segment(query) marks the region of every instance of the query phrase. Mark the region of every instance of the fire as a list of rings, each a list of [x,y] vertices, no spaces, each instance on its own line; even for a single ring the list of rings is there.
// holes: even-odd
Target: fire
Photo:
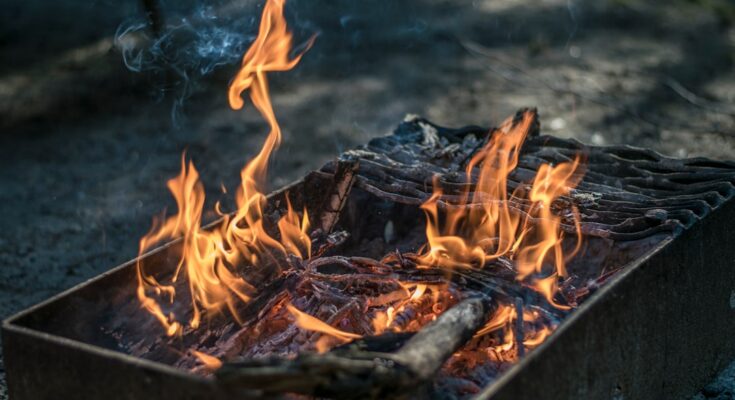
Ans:
[[[213,371],[219,369],[222,365],[222,361],[217,358],[202,352],[194,350],[191,350],[192,354],[203,364],[206,369]]]
[[[467,346],[464,351],[457,354],[457,359],[466,359],[474,357],[479,353],[492,354],[494,358],[507,362],[515,362],[528,349],[533,349],[545,341],[547,337],[553,333],[554,327],[544,323],[540,317],[537,311],[522,310],[522,320],[518,321],[519,315],[516,307],[502,303],[495,313],[482,329],[477,332],[473,338],[476,342]],[[478,341],[482,341],[483,337],[494,332],[498,332],[494,344],[489,346],[477,346]],[[523,335],[522,341],[517,339],[517,334]],[[520,323],[522,328],[516,329]],[[523,346],[523,349],[518,349],[518,346]]]
[[[424,267],[439,267],[451,270],[466,268],[492,268],[491,261],[503,257],[510,260],[515,269],[516,279],[543,296],[553,308],[566,309],[570,308],[553,300],[558,290],[557,279],[567,275],[566,261],[574,256],[580,248],[582,238],[578,211],[572,206],[571,215],[577,238],[576,249],[565,255],[562,247],[562,217],[553,212],[554,202],[577,185],[582,177],[581,157],[577,156],[574,160],[556,165],[541,164],[531,185],[518,184],[512,192],[508,193],[509,177],[518,164],[521,148],[533,121],[533,113],[527,112],[518,119],[508,119],[493,133],[489,141],[469,162],[465,172],[467,182],[476,182],[475,190],[466,189],[460,193],[456,202],[447,203],[439,180],[435,178],[433,195],[421,206],[426,215],[426,229],[427,245],[420,254],[419,261]],[[476,341],[492,332],[501,332],[501,342],[485,349],[508,361],[516,360],[526,349],[538,346],[553,332],[553,327],[543,323],[537,313],[524,310],[519,317],[519,305],[500,304],[496,312],[475,336]],[[459,357],[472,357],[472,350],[468,350]],[[527,328],[521,329],[522,338],[518,339],[518,324]]]
[[[440,296],[447,293],[445,285],[414,284],[405,284],[399,282],[403,290],[401,296],[393,301],[390,306],[385,309],[385,311],[379,310],[375,312],[372,318],[371,323],[373,330],[372,335],[379,335],[389,330],[396,332],[404,331],[403,327],[394,324],[396,317],[402,314],[409,305],[420,303],[423,297],[430,292],[432,309],[428,320],[425,319],[423,315],[416,314],[412,322],[418,322],[418,319],[424,319],[424,322],[435,319],[438,314],[434,309],[439,310]],[[417,326],[409,323],[407,327],[409,331],[412,326]]]
[[[137,267],[138,290],[137,295],[143,307],[157,318],[170,336],[182,332],[182,324],[172,313],[166,314],[157,298],[165,295],[171,303],[176,295],[175,284],[181,276],[185,276],[192,301],[192,316],[187,324],[193,329],[200,325],[203,310],[214,312],[227,308],[237,320],[237,302],[247,302],[256,290],[237,272],[243,265],[278,268],[280,260],[290,254],[303,258],[310,257],[309,219],[305,210],[301,218],[288,201],[288,210],[278,223],[280,238],[274,238],[265,231],[262,211],[267,201],[262,189],[270,156],[281,142],[281,130],[274,113],[268,89],[267,72],[292,70],[313,43],[314,37],[310,39],[301,53],[291,57],[292,39],[283,14],[284,0],[268,0],[264,7],[258,36],[244,56],[242,65],[229,90],[229,103],[234,110],[242,108],[245,102],[239,96],[248,89],[253,104],[268,123],[270,131],[261,150],[241,171],[241,187],[236,197],[237,209],[232,216],[223,215],[224,221],[219,230],[204,230],[200,224],[206,196],[196,168],[182,156],[181,174],[168,182],[168,187],[176,200],[178,213],[161,222],[155,222],[150,232],[140,240],[139,255],[164,240],[182,236],[182,251],[176,271],[170,284],[164,285],[146,272],[140,262]]]
[[[427,245],[419,259],[424,266],[437,266],[447,268],[484,268],[488,262],[501,257],[509,258],[515,266],[518,280],[523,280],[533,275],[547,272],[550,266],[552,271],[548,277],[537,280],[529,285],[538,290],[553,304],[556,277],[566,277],[565,258],[561,245],[564,234],[561,229],[562,218],[552,212],[552,205],[556,199],[568,193],[581,179],[580,158],[553,166],[546,164],[541,165],[529,191],[525,185],[518,185],[512,193],[508,194],[508,178],[517,165],[521,147],[533,121],[533,113],[526,111],[519,120],[508,119],[492,135],[491,139],[469,162],[465,172],[469,183],[476,174],[476,187],[473,193],[463,190],[456,204],[448,204],[443,200],[444,194],[439,181],[435,179],[433,194],[422,206],[427,218],[426,229]],[[575,227],[579,232],[578,214],[574,211]],[[530,204],[523,212],[521,202],[525,199]],[[446,211],[440,216],[439,205],[446,206]]]
[[[284,244],[269,236],[263,226],[263,207],[267,201],[260,187],[265,179],[269,157],[282,140],[281,130],[274,113],[268,89],[267,72],[286,71],[295,67],[303,55],[313,44],[314,36],[309,40],[304,51],[289,60],[289,54],[292,47],[292,36],[288,29],[283,14],[284,0],[268,0],[263,11],[258,36],[244,56],[240,70],[231,83],[228,96],[230,105],[235,110],[241,109],[244,103],[240,96],[244,91],[249,90],[251,101],[268,123],[270,131],[261,150],[245,167],[241,172],[241,188],[236,198],[238,208],[227,226],[225,236],[231,249],[227,260],[234,264],[242,254],[252,265],[258,265],[262,256],[269,256],[273,250],[283,254],[288,253],[284,243],[292,249],[299,247],[308,251],[310,244],[308,236],[304,234],[308,228],[308,217],[304,213],[304,221],[300,222],[289,205],[288,215],[278,223]]]
[[[348,342],[352,340],[362,338],[362,335],[343,331],[333,327],[317,318],[303,312],[299,310],[291,304],[287,304],[286,307],[289,312],[294,318],[297,326],[305,330],[317,332],[330,336],[342,342]],[[320,353],[326,351],[328,348],[328,344],[321,339],[316,343],[317,349]]]
[[[258,290],[242,276],[245,269],[259,268],[278,271],[289,257],[311,258],[310,220],[306,209],[297,213],[286,194],[286,211],[277,223],[278,236],[266,231],[264,212],[267,202],[263,187],[270,157],[282,140],[282,133],[269,95],[267,73],[293,69],[313,43],[314,37],[309,39],[299,54],[291,55],[293,38],[284,19],[284,0],[267,0],[263,10],[258,36],[244,56],[239,71],[230,85],[228,95],[230,106],[237,111],[245,105],[241,95],[247,90],[252,102],[270,128],[260,152],[241,169],[241,184],[236,194],[236,210],[230,214],[222,212],[218,203],[214,208],[223,220],[214,230],[201,227],[206,194],[194,164],[182,154],[180,174],[168,182],[168,188],[176,200],[177,214],[154,222],[152,230],[139,241],[139,256],[164,240],[181,237],[181,254],[170,282],[162,282],[137,263],[137,294],[142,306],[160,322],[169,336],[182,334],[186,326],[196,330],[206,316],[227,310],[239,323],[238,306],[249,301]],[[577,235],[577,247],[566,255],[562,247],[564,220],[554,210],[557,202],[578,184],[582,171],[580,158],[555,165],[541,164],[532,183],[518,184],[509,192],[509,177],[518,164],[521,147],[533,122],[533,113],[527,112],[518,118],[505,121],[492,135],[488,143],[470,160],[465,171],[467,182],[477,182],[472,192],[467,184],[463,191],[446,196],[439,178],[435,178],[433,195],[421,206],[426,215],[426,244],[417,257],[419,267],[448,269],[492,268],[492,261],[502,258],[509,260],[521,285],[536,291],[554,307],[566,308],[554,300],[558,290],[557,279],[567,276],[566,263],[580,248],[581,235],[578,212],[572,206],[572,218]],[[372,327],[365,325],[351,329],[376,335],[389,331],[417,331],[454,302],[448,285],[399,282],[389,292],[373,297],[367,307]],[[497,339],[483,336],[502,329],[502,343],[482,348],[483,352],[506,352],[515,346],[518,354],[541,343],[554,329],[543,324],[538,313],[530,312],[520,303],[513,305],[501,304],[495,314],[475,336],[476,341]],[[285,308],[298,328],[323,334],[314,345],[321,353],[334,344],[362,338],[362,334],[343,331],[285,302]],[[167,310],[167,303],[173,303],[179,289],[185,286],[191,304],[191,315],[186,318]],[[193,350],[191,354],[210,370],[220,368],[221,360]]]

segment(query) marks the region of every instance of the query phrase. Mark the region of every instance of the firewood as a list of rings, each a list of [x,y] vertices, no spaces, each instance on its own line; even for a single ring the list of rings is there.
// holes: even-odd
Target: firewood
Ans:
[[[267,393],[290,392],[308,395],[345,398],[379,398],[407,396],[425,387],[448,358],[471,338],[484,324],[496,308],[488,296],[467,298],[445,312],[410,338],[395,352],[366,351],[364,346],[344,346],[322,355],[308,353],[299,355],[294,359],[271,358],[225,363],[215,376],[221,383],[240,388],[261,390]]]

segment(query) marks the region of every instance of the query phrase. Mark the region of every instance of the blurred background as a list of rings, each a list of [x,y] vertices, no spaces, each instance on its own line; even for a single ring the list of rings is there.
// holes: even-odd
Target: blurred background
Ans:
[[[676,157],[705,156],[720,159],[735,159],[735,3],[731,0],[671,0],[666,2],[633,0],[416,0],[408,2],[353,0],[289,0],[286,15],[299,43],[318,33],[315,45],[293,71],[270,75],[274,105],[286,137],[271,166],[270,188],[277,188],[352,147],[389,132],[408,113],[420,114],[443,126],[494,125],[521,107],[538,107],[543,132],[599,145],[620,144],[648,147]],[[231,111],[227,104],[227,86],[257,30],[262,1],[248,0],[2,0],[0,19],[0,285],[0,317],[5,317],[136,256],[138,239],[148,230],[152,216],[176,208],[165,187],[166,180],[177,174],[182,150],[195,161],[207,190],[209,204],[228,199],[220,187],[236,188],[241,166],[259,150],[268,128],[248,102],[244,110]],[[694,398],[733,399],[735,363]],[[0,399],[5,398],[4,381],[0,377]]]

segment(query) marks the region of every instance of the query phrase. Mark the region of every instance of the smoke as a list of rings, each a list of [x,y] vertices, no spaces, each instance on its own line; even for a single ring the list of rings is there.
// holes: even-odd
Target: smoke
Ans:
[[[256,36],[264,0],[208,0],[206,6],[202,0],[189,0],[182,2],[162,1],[160,29],[155,34],[149,19],[142,10],[133,18],[119,26],[115,35],[115,45],[120,52],[125,65],[130,71],[144,75],[150,80],[157,100],[171,100],[173,125],[179,125],[185,115],[183,108],[187,100],[203,86],[203,78],[229,66],[237,65]],[[315,33],[320,34],[319,49],[312,49],[304,63],[323,65],[323,71],[338,71],[342,74],[361,73],[378,57],[415,48],[433,48],[433,36],[426,33],[432,29],[422,14],[425,10],[421,7],[421,3],[341,0],[334,1],[288,0],[286,10],[289,26],[295,35],[297,45],[293,52],[301,51],[299,44]],[[226,70],[234,74],[234,67]],[[335,60],[344,64],[336,65]]]
[[[259,13],[254,10],[248,12],[230,7],[217,7],[211,6],[198,6],[184,16],[170,15],[164,8],[163,15],[165,21],[157,35],[152,30],[149,20],[143,15],[122,24],[116,31],[114,41],[122,56],[125,66],[131,71],[153,77],[153,85],[160,100],[169,94],[173,97],[172,117],[175,125],[181,120],[183,103],[196,91],[202,78],[212,73],[220,67],[237,63],[249,45],[255,38]]]

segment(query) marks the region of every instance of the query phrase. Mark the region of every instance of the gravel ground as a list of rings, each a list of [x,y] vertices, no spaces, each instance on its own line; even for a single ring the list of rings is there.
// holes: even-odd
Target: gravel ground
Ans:
[[[271,184],[274,188],[296,178],[344,150],[390,130],[407,113],[418,113],[446,126],[495,123],[521,106],[538,106],[545,132],[597,144],[625,143],[653,148],[668,155],[732,159],[735,146],[735,32],[732,8],[724,1],[674,1],[666,8],[634,0],[592,1],[458,1],[422,0],[405,4],[348,1],[326,2],[315,8],[313,2],[293,0],[289,10],[300,35],[319,30],[318,42],[295,71],[273,77],[274,104],[286,137],[271,170]],[[152,216],[173,204],[165,190],[165,181],[177,173],[180,154],[185,149],[201,171],[211,204],[221,197],[219,186],[235,187],[240,166],[258,150],[267,129],[253,109],[235,112],[226,107],[226,86],[236,67],[224,64],[208,75],[194,74],[185,89],[177,74],[148,67],[142,74],[126,70],[113,37],[117,27],[139,14],[134,3],[72,0],[58,2],[7,0],[0,18],[0,151],[0,315],[5,317],[135,256],[138,238],[147,231]],[[735,391],[735,363],[694,398],[732,398]],[[252,35],[256,27],[245,13],[241,34]],[[253,1],[244,1],[234,14],[252,9]],[[176,12],[192,12],[191,2],[182,2]],[[185,47],[187,36],[176,39]],[[171,11],[169,22],[179,22]]]

